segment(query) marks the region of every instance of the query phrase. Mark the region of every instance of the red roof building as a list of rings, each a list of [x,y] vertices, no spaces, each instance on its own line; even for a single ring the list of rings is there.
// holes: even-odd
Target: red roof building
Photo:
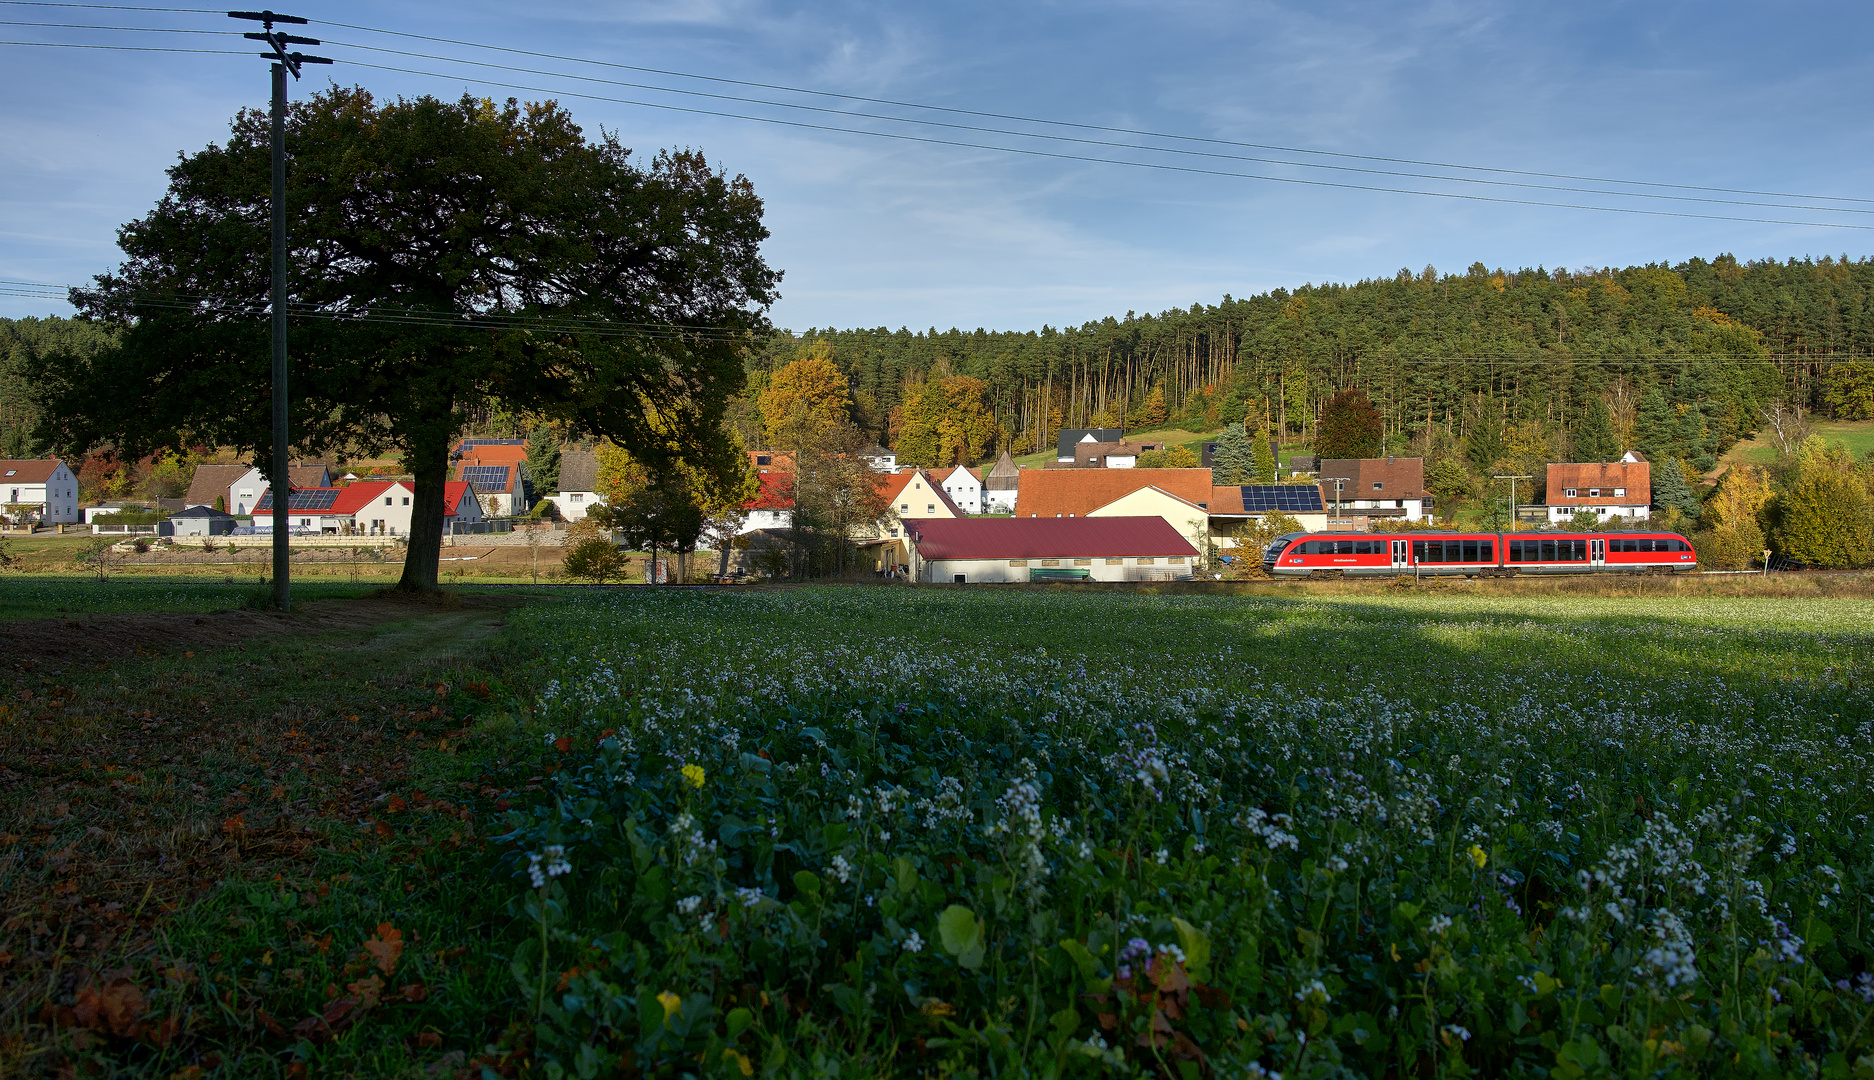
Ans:
[[[1154,486],[1201,507],[1207,507],[1212,495],[1212,471],[1208,469],[1089,469],[1025,469],[1020,471],[1014,513],[1021,518],[1084,517],[1093,511],[1137,490]]]
[[[905,524],[912,549],[911,572],[916,580],[928,582],[1024,582],[1058,577],[1100,581],[1166,580],[1191,576],[1198,567],[1198,550],[1162,517],[985,518],[925,519]]]

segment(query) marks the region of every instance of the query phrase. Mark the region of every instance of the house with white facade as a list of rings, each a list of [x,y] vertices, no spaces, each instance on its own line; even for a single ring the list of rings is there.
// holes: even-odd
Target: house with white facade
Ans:
[[[597,453],[593,450],[570,449],[563,451],[560,462],[558,491],[545,497],[556,507],[560,517],[567,521],[583,520],[590,508],[604,503],[596,489],[598,465]]]
[[[767,472],[758,474],[760,489],[756,497],[742,507],[747,515],[736,535],[744,535],[763,530],[783,530],[791,528],[793,508],[792,474]]]
[[[229,514],[240,515],[252,514],[261,497],[270,490],[269,482],[258,466],[247,466],[228,485],[224,508]],[[288,472],[289,486],[294,489],[326,488],[332,484],[330,469],[325,465],[318,463],[289,463]],[[213,505],[212,500],[195,501],[202,496],[192,483],[188,501],[192,505]]]
[[[1319,459],[1316,471],[1322,494],[1330,512],[1342,519],[1386,519],[1419,522],[1429,517],[1432,500],[1424,485],[1423,458],[1387,457],[1355,459]]]
[[[933,583],[1020,583],[1056,580],[1117,581],[1162,581],[1192,577],[1200,558],[1198,550],[1161,516],[1127,517],[1062,518],[987,517],[951,519],[930,518],[906,523],[910,544],[909,576],[913,581]]]
[[[6,517],[11,521],[32,517],[43,523],[54,524],[79,521],[78,483],[74,474],[59,458],[0,460],[0,496],[5,498]]]
[[[289,528],[296,534],[311,534],[394,537],[410,534],[414,485],[403,481],[365,481],[342,487],[299,489],[290,492],[288,506]],[[445,532],[454,532],[471,523],[482,521],[486,515],[470,483],[453,481],[444,483]],[[267,491],[256,503],[253,525],[256,532],[271,532],[273,524],[272,493]]]
[[[984,481],[984,511],[989,512],[1014,512],[1020,481],[1021,470],[1013,462],[1008,451],[1004,449],[995,465],[989,472]]]
[[[975,470],[959,465],[948,468],[939,468],[931,471],[932,478],[962,511],[969,514],[979,514],[984,512],[984,488],[980,470]]]
[[[1553,524],[1565,524],[1581,511],[1593,511],[1599,519],[1616,523],[1649,520],[1651,507],[1650,464],[1640,455],[1630,452],[1619,461],[1611,463],[1549,463],[1546,472],[1546,519]]]

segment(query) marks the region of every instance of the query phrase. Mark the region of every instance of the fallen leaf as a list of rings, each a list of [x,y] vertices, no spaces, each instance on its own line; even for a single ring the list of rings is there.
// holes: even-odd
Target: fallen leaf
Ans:
[[[442,1037],[440,1033],[432,1031],[426,1031],[418,1034],[416,1040],[419,1046],[425,1048],[434,1048],[440,1045],[442,1041]]]
[[[403,949],[402,932],[386,921],[378,926],[376,935],[364,943],[364,949],[372,956],[375,966],[386,975],[392,974],[397,966]]]

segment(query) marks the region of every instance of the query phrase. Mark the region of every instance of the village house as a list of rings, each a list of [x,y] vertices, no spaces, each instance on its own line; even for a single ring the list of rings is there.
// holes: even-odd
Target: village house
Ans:
[[[983,481],[980,469],[973,469],[958,465],[957,466],[932,470],[932,478],[962,511],[969,514],[979,514],[984,512],[983,499]]]
[[[1207,469],[1021,469],[1014,514],[1021,518],[1083,517],[1131,492],[1154,485],[1167,493],[1207,509],[1212,490],[1212,472]]]
[[[1123,439],[1123,429],[1072,429],[1062,428],[1057,433],[1057,463],[1071,463],[1076,461],[1076,445],[1082,443],[1117,443]]]
[[[376,536],[407,536],[410,531],[414,486],[405,481],[364,481],[344,487],[327,487],[292,490],[287,505],[290,529],[296,534]],[[486,517],[470,483],[453,481],[444,483],[445,532],[454,533]],[[272,532],[272,492],[263,493],[254,511],[254,531],[261,533]]]
[[[571,522],[582,520],[590,508],[603,502],[597,491],[598,456],[595,451],[588,449],[568,449],[562,452],[560,461],[558,491],[546,496],[562,519]]]
[[[1004,450],[984,481],[984,508],[986,512],[1013,512],[1016,503],[1019,481],[1022,470],[1015,465],[1008,451]]]
[[[758,475],[760,486],[758,495],[743,506],[746,517],[736,534],[743,535],[763,530],[783,530],[791,527],[793,514],[793,477],[791,473],[775,472],[763,472]]]
[[[1085,514],[1087,518],[1135,517],[1155,517],[1165,521],[1200,552],[1206,551],[1210,543],[1210,515],[1207,507],[1155,486],[1136,489]]]
[[[59,458],[0,460],[0,496],[5,496],[8,521],[16,521],[31,516],[48,525],[79,521],[78,483],[74,474]]]
[[[531,508],[529,479],[525,469],[526,451],[525,443],[519,440],[493,440],[473,439],[462,441],[451,455],[454,471],[454,480],[472,485],[486,515],[492,517],[519,516]]]
[[[1209,506],[1210,532],[1219,549],[1228,549],[1237,546],[1236,533],[1247,525],[1258,524],[1271,513],[1279,512],[1294,518],[1304,531],[1323,531],[1327,529],[1328,511],[1320,486],[1305,484],[1285,485],[1251,485],[1214,487]]]
[[[1556,524],[1567,523],[1578,511],[1593,511],[1601,520],[1618,519],[1641,521],[1649,519],[1651,502],[1650,465],[1639,453],[1629,452],[1618,461],[1611,463],[1550,463],[1546,471],[1546,520]]]
[[[1369,519],[1387,519],[1417,522],[1428,518],[1432,500],[1424,485],[1423,458],[1387,457],[1355,459],[1320,459],[1315,471],[1330,513],[1344,519]]]
[[[238,516],[252,514],[260,498],[271,488],[269,483],[258,466],[203,466],[197,466],[197,478],[203,478],[203,470],[210,470],[207,477],[192,483],[184,502],[189,505],[214,505],[212,484],[230,475],[226,470],[238,468],[222,493],[224,500],[221,509]],[[292,489],[328,488],[332,482],[330,469],[322,463],[289,463],[288,472],[289,484]]]
[[[876,569],[887,570],[906,565],[910,555],[905,529],[909,522],[933,519],[959,519],[965,517],[964,511],[945,493],[935,477],[918,468],[877,477],[881,494],[888,505],[885,519],[871,525],[853,527],[849,538],[861,546],[873,548],[872,560]]]
[[[906,523],[911,545],[910,578],[931,583],[1018,582],[1057,580],[1123,581],[1166,580],[1190,577],[1199,558],[1198,550],[1161,517],[1045,518],[1001,517],[919,520]]]

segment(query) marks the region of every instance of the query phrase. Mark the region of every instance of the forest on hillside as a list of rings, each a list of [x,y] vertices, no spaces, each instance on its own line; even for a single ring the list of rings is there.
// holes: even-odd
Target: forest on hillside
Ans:
[[[1874,418],[1874,260],[1831,257],[1747,262],[1721,257],[1615,269],[1493,271],[1479,262],[1462,274],[1439,274],[1433,267],[1351,285],[1310,285],[1169,311],[1031,331],[810,328],[799,334],[778,334],[749,356],[749,385],[737,422],[747,440],[760,440],[757,399],[771,374],[819,342],[851,383],[853,420],[870,436],[895,447],[934,412],[979,404],[993,416],[994,436],[979,446],[936,450],[941,458],[989,456],[1001,444],[1020,454],[1050,445],[1059,427],[1186,427],[1209,432],[1230,421],[1265,422],[1293,442],[1309,441],[1322,403],[1344,388],[1360,387],[1381,413],[1386,449],[1397,452],[1428,442],[1539,435],[1559,457],[1594,398],[1604,403],[1624,444],[1704,470],[1733,441],[1759,429],[1772,405],[1839,418]],[[1643,424],[1648,406],[1672,410],[1673,424]]]

